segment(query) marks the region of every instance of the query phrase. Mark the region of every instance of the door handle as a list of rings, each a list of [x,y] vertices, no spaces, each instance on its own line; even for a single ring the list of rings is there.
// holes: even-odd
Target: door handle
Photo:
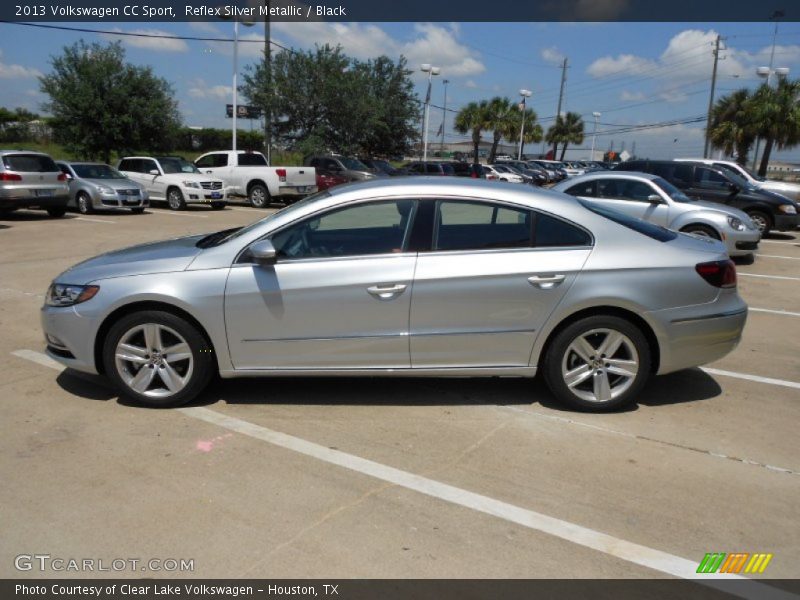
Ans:
[[[564,281],[566,275],[560,274],[555,275],[537,276],[539,275],[532,276],[527,279],[530,284],[541,289],[552,289]]]
[[[381,300],[390,300],[400,295],[408,286],[404,284],[390,284],[386,285],[377,285],[367,288],[367,292],[371,295]]]
[[[212,174],[214,173],[210,170],[208,170],[207,169],[206,174]]]

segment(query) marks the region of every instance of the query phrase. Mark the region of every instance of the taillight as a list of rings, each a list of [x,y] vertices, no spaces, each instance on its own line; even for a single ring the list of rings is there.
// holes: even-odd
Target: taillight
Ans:
[[[698,274],[712,286],[720,288],[729,288],[736,287],[737,283],[737,279],[735,265],[731,259],[697,264],[695,268]]]
[[[65,173],[60,173],[57,178],[60,182],[66,181],[67,178]]]
[[[280,169],[276,169],[276,173],[279,178],[280,182],[286,182],[287,173],[286,169],[278,168]]]
[[[22,181],[22,177],[20,175],[11,173],[0,172],[0,181]]]
[[[476,172],[474,171],[472,171],[471,176],[471,178],[478,178],[478,176]]]

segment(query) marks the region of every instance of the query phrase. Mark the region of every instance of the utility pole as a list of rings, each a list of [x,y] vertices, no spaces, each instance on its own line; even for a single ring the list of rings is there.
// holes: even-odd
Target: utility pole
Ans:
[[[709,154],[711,127],[712,114],[714,99],[718,64],[721,39],[721,35],[717,35],[713,52],[714,60],[713,64],[711,88],[710,93],[708,108],[706,132],[703,158],[708,158]]]
[[[566,78],[566,71],[568,67],[568,59],[569,58],[565,57],[562,64],[562,71],[557,111],[556,118],[556,124],[558,123],[558,119],[561,114],[562,103]],[[554,140],[553,145],[553,159],[555,160],[556,151],[558,142]]]
[[[271,67],[271,24],[269,12],[269,0],[264,0],[265,13],[264,22],[265,30],[264,53],[266,76],[267,93],[269,98],[264,117],[264,128],[265,146],[267,162],[271,165],[272,118],[272,102],[274,95],[272,88]]]
[[[444,97],[443,114],[442,129],[440,151],[440,156],[444,156],[445,130],[446,117],[447,105],[447,85],[449,84],[449,80],[445,79],[443,80],[444,90]]]

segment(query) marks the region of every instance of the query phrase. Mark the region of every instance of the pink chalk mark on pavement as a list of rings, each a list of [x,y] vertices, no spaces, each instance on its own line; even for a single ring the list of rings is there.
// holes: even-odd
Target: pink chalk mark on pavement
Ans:
[[[212,451],[217,443],[222,442],[226,438],[232,437],[234,435],[232,433],[228,433],[223,435],[215,437],[210,440],[197,440],[195,447],[197,451],[203,452],[207,453]]]

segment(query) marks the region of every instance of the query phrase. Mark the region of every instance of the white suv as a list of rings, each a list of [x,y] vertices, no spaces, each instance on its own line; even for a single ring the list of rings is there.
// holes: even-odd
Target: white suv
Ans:
[[[224,182],[220,179],[201,174],[193,164],[180,157],[126,157],[120,160],[117,169],[127,177],[144,186],[147,190],[151,202],[166,201],[172,210],[182,210],[190,203],[205,204],[216,210],[224,208],[226,204]]]

